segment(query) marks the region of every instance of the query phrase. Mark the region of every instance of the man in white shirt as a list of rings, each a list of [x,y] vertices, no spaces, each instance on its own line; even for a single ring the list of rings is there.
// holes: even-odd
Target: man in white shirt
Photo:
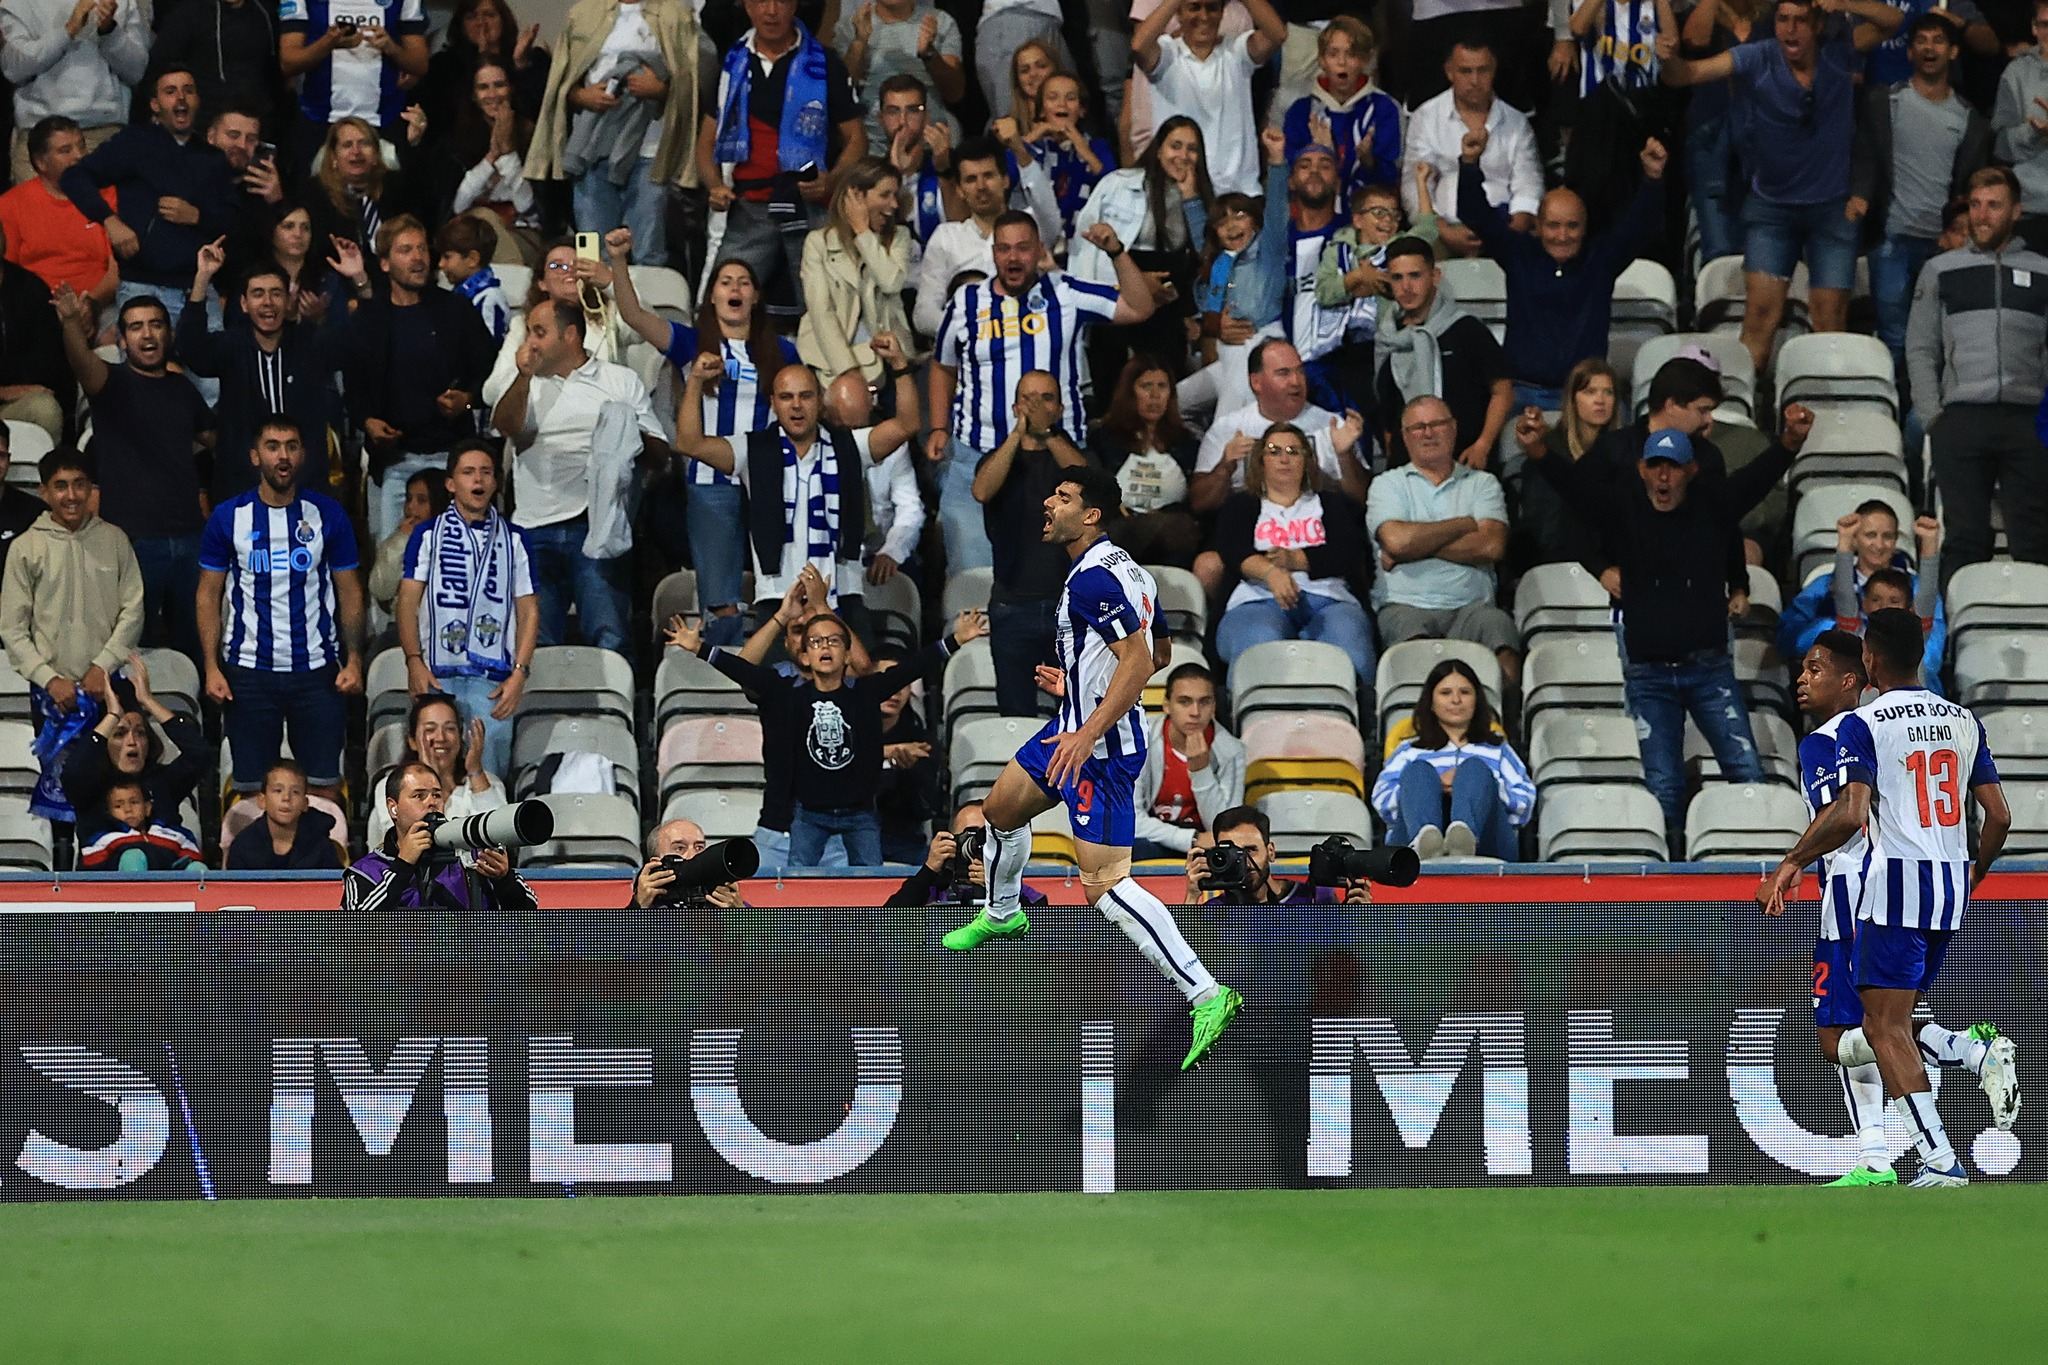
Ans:
[[[1421,161],[1435,168],[1438,185],[1448,192],[1439,195],[1439,237],[1452,253],[1465,258],[1482,255],[1482,245],[1475,231],[1451,220],[1442,210],[1453,206],[1461,151],[1466,133],[1484,131],[1488,141],[1479,163],[1488,202],[1507,211],[1512,229],[1525,232],[1532,229],[1544,190],[1541,158],[1533,129],[1527,117],[1495,94],[1496,56],[1486,45],[1461,42],[1454,46],[1444,67],[1451,87],[1418,106],[1409,119],[1404,162],[1410,172]],[[1420,216],[1413,174],[1402,176],[1402,195],[1410,219]]]
[[[1141,23],[1131,38],[1135,67],[1150,83],[1154,127],[1177,114],[1192,118],[1201,129],[1210,177],[1217,193],[1260,194],[1260,152],[1252,92],[1252,75],[1278,52],[1286,39],[1286,25],[1267,0],[1244,0],[1254,24],[1252,32],[1225,39],[1219,35],[1225,0],[1181,0],[1175,5],[1162,5]],[[1181,25],[1180,37],[1167,36],[1166,29],[1177,18]]]
[[[586,356],[581,308],[545,299],[528,311],[526,336],[518,355],[518,376],[493,408],[493,426],[513,442],[517,503],[512,521],[525,531],[532,553],[533,574],[540,604],[540,643],[563,644],[572,593],[586,643],[625,653],[630,613],[630,528],[623,549],[613,548],[609,531],[615,493],[633,475],[619,466],[626,420],[638,427],[641,460],[665,460],[670,452],[644,386],[630,368]],[[591,554],[593,542],[610,553]]]
[[[941,223],[926,239],[916,281],[912,320],[920,335],[936,336],[954,279],[963,272],[977,273],[986,278],[996,273],[991,244],[995,220],[1007,210],[1009,185],[1000,145],[984,137],[965,140],[953,153],[952,168],[960,198],[969,215],[964,220]]]
[[[1213,513],[1232,492],[1244,488],[1243,463],[1268,428],[1277,423],[1291,423],[1308,434],[1324,477],[1356,502],[1364,502],[1368,477],[1356,445],[1363,421],[1356,412],[1347,412],[1343,418],[1309,402],[1305,366],[1293,343],[1274,337],[1254,345],[1247,358],[1248,380],[1255,399],[1253,404],[1220,414],[1202,441],[1189,487],[1190,506],[1199,514]]]

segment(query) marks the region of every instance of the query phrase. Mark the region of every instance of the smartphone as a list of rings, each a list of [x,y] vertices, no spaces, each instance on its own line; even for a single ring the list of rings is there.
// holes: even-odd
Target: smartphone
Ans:
[[[602,240],[600,234],[589,232],[578,232],[575,236],[575,250],[578,258],[597,261],[602,259]]]
[[[358,22],[352,19],[341,19],[334,26],[346,34],[355,34],[358,30]]]
[[[253,159],[255,163],[274,162],[276,158],[277,149],[274,144],[266,141],[259,141],[256,146],[255,153]]]

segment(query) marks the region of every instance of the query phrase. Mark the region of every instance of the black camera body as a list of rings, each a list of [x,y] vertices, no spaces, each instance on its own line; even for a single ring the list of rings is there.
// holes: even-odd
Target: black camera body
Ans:
[[[719,887],[752,876],[759,869],[759,853],[751,839],[739,838],[711,844],[691,859],[671,854],[659,858],[660,865],[671,874],[673,880],[665,893],[662,904],[692,908],[708,905],[710,893]]]
[[[1348,888],[1362,881],[1398,887],[1411,886],[1419,877],[1419,858],[1411,847],[1359,848],[1346,836],[1337,833],[1314,846],[1310,852],[1309,880],[1314,886]]]
[[[1207,869],[1197,885],[1205,891],[1249,892],[1258,884],[1260,874],[1247,849],[1235,843],[1217,842],[1202,851]]]
[[[984,860],[986,844],[986,826],[975,826],[962,831],[956,838],[956,852],[942,865],[941,874],[946,880],[945,900],[953,904],[978,904],[985,897],[985,888],[971,881],[972,863]]]

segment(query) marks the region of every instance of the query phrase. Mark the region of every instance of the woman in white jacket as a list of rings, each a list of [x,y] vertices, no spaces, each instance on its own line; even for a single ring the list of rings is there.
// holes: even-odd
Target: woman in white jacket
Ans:
[[[857,162],[844,177],[833,198],[827,223],[806,236],[801,271],[806,309],[799,324],[797,340],[800,357],[818,373],[822,387],[849,371],[859,371],[870,385],[881,381],[885,365],[869,342],[881,332],[909,338],[912,330],[901,299],[912,266],[910,232],[895,222],[901,174],[886,160],[870,157]]]

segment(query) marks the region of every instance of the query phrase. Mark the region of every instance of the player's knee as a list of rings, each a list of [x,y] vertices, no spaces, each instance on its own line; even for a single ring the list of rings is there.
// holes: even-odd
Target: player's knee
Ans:
[[[1108,893],[1121,881],[1121,877],[1104,880],[1100,878],[1084,874],[1081,879],[1081,884],[1091,906],[1106,913],[1115,903],[1108,898]]]

